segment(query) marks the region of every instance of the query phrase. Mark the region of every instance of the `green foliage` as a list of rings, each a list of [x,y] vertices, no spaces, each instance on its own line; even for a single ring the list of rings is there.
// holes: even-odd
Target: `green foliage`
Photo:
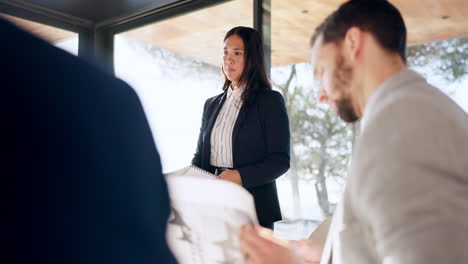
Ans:
[[[345,123],[334,113],[330,110],[328,106],[317,102],[318,86],[314,85],[307,87],[297,81],[297,73],[296,69],[297,65],[293,65],[285,68],[284,70],[289,76],[286,82],[282,84],[274,84],[274,87],[282,92],[287,107],[290,120],[291,134],[291,172],[286,176],[291,178],[295,177],[299,178],[290,180],[297,183],[299,179],[314,182],[316,186],[317,197],[323,213],[327,216],[332,214],[332,207],[329,202],[328,197],[328,192],[325,183],[326,177],[333,177],[342,178],[346,176],[349,159],[352,147],[353,132],[350,125]]]
[[[292,82],[281,85],[275,84],[275,87],[282,91],[289,114],[291,129],[291,145],[298,165],[297,169],[301,178],[316,181],[319,173],[319,167],[321,158],[325,158],[327,162],[326,170],[324,172],[326,176],[343,177],[346,171],[350,152],[351,152],[353,132],[350,125],[344,122],[324,104],[319,104],[317,101],[318,88],[316,85],[306,88],[300,84],[291,85]],[[293,79],[297,74],[295,69],[296,65],[289,67]]]
[[[444,40],[409,46],[407,52],[408,63],[410,67],[428,67],[430,72],[444,77],[447,81],[451,82],[456,81],[467,74],[468,74],[468,37],[464,37]]]

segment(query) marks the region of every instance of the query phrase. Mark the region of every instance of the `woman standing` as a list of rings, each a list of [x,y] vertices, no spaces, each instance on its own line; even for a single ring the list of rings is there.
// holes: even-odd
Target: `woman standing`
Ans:
[[[259,33],[255,29],[244,27],[235,27],[228,32],[224,39],[224,49],[222,67],[224,78],[223,93],[208,99],[205,104],[197,149],[191,164],[218,175],[220,179],[230,181],[244,187],[253,195],[260,224],[265,227],[272,228],[275,221],[281,220],[281,216],[275,180],[289,169],[290,163],[290,139],[289,122],[287,112],[282,95],[272,89],[265,70],[265,63],[262,40]]]

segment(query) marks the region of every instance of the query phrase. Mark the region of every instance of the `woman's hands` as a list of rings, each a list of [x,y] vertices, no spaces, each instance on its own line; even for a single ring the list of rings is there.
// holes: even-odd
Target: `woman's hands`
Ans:
[[[242,185],[242,180],[239,172],[237,171],[239,170],[224,170],[218,177],[219,179],[229,181],[239,185]]]

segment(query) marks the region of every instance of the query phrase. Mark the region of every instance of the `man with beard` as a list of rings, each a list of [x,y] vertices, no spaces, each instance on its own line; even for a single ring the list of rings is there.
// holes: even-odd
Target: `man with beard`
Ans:
[[[346,123],[361,120],[361,132],[354,149],[348,182],[342,200],[335,213],[324,249],[316,243],[294,242],[283,241],[273,238],[271,234],[259,227],[245,226],[241,232],[241,250],[248,263],[291,263],[318,262],[321,254],[321,263],[371,263],[400,264],[455,263],[468,263],[468,154],[468,119],[466,113],[444,94],[426,82],[424,78],[406,67],[406,29],[399,11],[385,0],[352,0],[343,4],[320,25],[312,38],[314,75],[321,83],[319,98],[321,102],[326,102]]]

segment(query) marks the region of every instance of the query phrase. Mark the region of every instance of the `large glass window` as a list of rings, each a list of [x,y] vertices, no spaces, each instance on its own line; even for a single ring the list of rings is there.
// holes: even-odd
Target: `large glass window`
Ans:
[[[0,14],[0,18],[7,20],[12,23],[28,32],[33,34],[58,47],[74,55],[78,55],[78,34],[76,33],[50,26],[34,22],[16,17],[3,14]]]
[[[287,238],[298,239],[307,237],[316,225],[332,214],[343,193],[354,140],[358,133],[359,124],[345,124],[325,104],[318,104],[316,97],[318,88],[312,77],[309,40],[313,30],[326,16],[338,7],[340,1],[327,2],[323,1],[271,0],[271,77],[274,88],[283,94],[287,106],[291,124],[291,169],[277,181],[281,207],[284,220],[275,225],[275,233]],[[252,0],[234,1],[156,23],[117,35],[115,39],[115,73],[133,86],[141,98],[160,152],[165,173],[189,164],[195,149],[203,104],[206,99],[221,92],[220,61],[223,35],[231,28],[239,25],[252,26]],[[468,109],[467,72],[467,37],[409,46],[408,59],[410,67],[420,72],[428,78],[430,82],[441,88],[466,110]],[[413,23],[407,24],[411,43],[433,38],[432,34],[415,30],[414,14],[408,14],[407,9],[402,8],[403,18]]]
[[[327,217],[333,214],[336,203],[340,200],[344,188],[354,135],[353,125],[344,123],[326,104],[318,104],[317,99],[318,88],[312,77],[312,67],[310,63],[305,62],[289,65],[272,67],[272,80],[275,88],[281,91],[284,96],[290,120],[291,130],[291,168],[285,175],[278,180],[278,186],[284,221],[276,226],[280,228],[286,228],[285,233],[291,236],[301,236],[291,238],[304,238],[311,230],[317,224]]]
[[[159,22],[116,35],[115,40],[115,74],[130,84],[138,93],[143,105],[160,153],[164,172],[172,171],[188,165],[195,152],[201,121],[203,106],[206,99],[222,92],[221,65],[223,41],[224,36],[228,30],[235,26],[252,26],[253,0],[240,0],[226,3]]]
[[[271,33],[272,65],[271,78],[275,89],[281,91],[285,100],[290,120],[291,130],[291,169],[277,181],[280,202],[284,220],[275,224],[275,233],[283,238],[298,239],[306,238],[317,224],[327,217],[333,214],[336,203],[340,200],[344,188],[353,140],[355,134],[354,125],[350,125],[343,122],[324,104],[318,104],[317,99],[318,87],[313,79],[310,61],[310,54],[309,39],[313,30],[313,25],[317,25],[325,18],[320,16],[325,15],[333,11],[337,4],[325,4],[320,1],[271,0]],[[290,48],[293,42],[294,48]]]

